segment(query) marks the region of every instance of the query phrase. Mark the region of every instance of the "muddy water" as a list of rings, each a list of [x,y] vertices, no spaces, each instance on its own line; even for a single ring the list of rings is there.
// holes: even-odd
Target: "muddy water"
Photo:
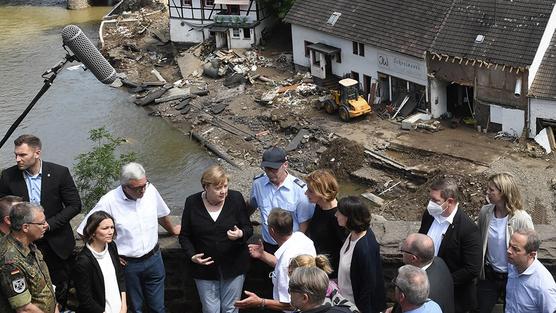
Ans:
[[[150,181],[155,184],[171,207],[180,211],[186,196],[200,189],[199,178],[202,170],[212,162],[205,152],[161,119],[147,116],[144,110],[131,103],[129,95],[125,91],[108,87],[97,81],[91,73],[80,70],[69,70],[65,69],[59,75],[50,89],[39,101],[9,140],[0,150],[0,169],[13,165],[13,139],[24,132],[38,135],[43,141],[43,158],[73,168],[75,156],[88,150],[92,144],[87,139],[89,130],[104,126],[115,135],[129,138],[129,144],[122,148],[125,152],[134,151],[138,154],[138,161],[145,164]],[[92,41],[97,41],[99,20],[109,11],[110,7],[97,7],[76,11],[65,10],[65,2],[48,0],[44,1],[0,1],[0,136],[4,136],[5,132],[33,98],[43,85],[41,74],[62,59],[65,53],[61,45],[61,29],[68,24],[78,24]]]

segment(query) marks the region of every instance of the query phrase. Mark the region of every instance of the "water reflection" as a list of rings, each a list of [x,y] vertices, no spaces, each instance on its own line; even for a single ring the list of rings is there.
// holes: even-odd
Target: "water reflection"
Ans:
[[[43,159],[66,165],[71,168],[77,155],[88,150],[91,144],[87,139],[89,129],[104,126],[115,135],[130,138],[130,143],[125,145],[123,152],[135,151],[138,155],[138,161],[145,165],[150,179],[157,187],[172,208],[180,210],[187,195],[200,190],[199,179],[203,169],[212,163],[203,150],[161,119],[148,117],[145,111],[130,102],[130,97],[125,91],[108,87],[97,81],[89,71],[65,69],[61,72],[51,88],[39,101],[0,152],[0,169],[13,165],[13,139],[23,133],[34,133],[43,140]],[[65,2],[49,1],[42,2],[45,6],[30,5],[24,1],[9,1],[10,6],[0,1],[0,76],[0,137],[24,109],[43,85],[42,73],[62,59],[65,54],[61,41],[61,29],[67,24],[77,24],[93,42],[98,39],[98,24],[101,17],[109,11],[110,7],[95,7],[83,10],[71,11],[65,9]]]

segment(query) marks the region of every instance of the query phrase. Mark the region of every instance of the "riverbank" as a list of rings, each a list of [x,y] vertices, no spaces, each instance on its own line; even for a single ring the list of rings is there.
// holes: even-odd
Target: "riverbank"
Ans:
[[[262,153],[267,146],[276,145],[289,148],[289,164],[295,175],[302,176],[317,168],[329,168],[349,186],[349,181],[357,181],[362,187],[351,185],[345,193],[367,193],[372,212],[389,220],[418,221],[428,200],[428,186],[433,178],[443,175],[456,177],[463,194],[459,205],[474,217],[485,201],[484,193],[487,176],[496,172],[507,171],[515,174],[524,196],[525,206],[537,224],[552,224],[556,218],[555,205],[556,174],[553,155],[546,156],[533,144],[524,139],[515,142],[494,139],[495,133],[484,134],[463,126],[453,130],[441,122],[441,130],[433,132],[426,130],[401,130],[400,122],[384,117],[377,108],[373,114],[346,123],[317,109],[315,103],[329,92],[316,86],[305,72],[297,72],[292,63],[288,25],[283,25],[272,33],[267,46],[246,50],[214,50],[209,41],[191,48],[169,43],[168,14],[163,4],[146,5],[143,0],[139,12],[131,5],[122,10],[103,29],[103,52],[119,72],[127,74],[122,83],[153,118],[163,118],[186,135],[196,133],[231,162],[220,161],[230,171],[230,187],[248,196],[252,177],[261,172],[259,165]],[[159,93],[157,101],[146,101],[155,93]]]

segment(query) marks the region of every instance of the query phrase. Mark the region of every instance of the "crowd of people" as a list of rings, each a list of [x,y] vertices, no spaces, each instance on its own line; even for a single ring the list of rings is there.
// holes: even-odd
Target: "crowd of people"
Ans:
[[[119,186],[105,194],[86,216],[77,229],[85,244],[76,257],[72,256],[75,242],[69,221],[82,210],[79,194],[68,168],[41,160],[41,141],[33,135],[22,135],[15,140],[16,165],[3,171],[0,177],[0,312],[54,313],[67,310],[68,295],[71,285],[75,287],[78,303],[77,312],[96,313],[151,312],[165,313],[164,294],[165,270],[158,242],[158,225],[177,238],[188,261],[204,313],[237,312],[241,309],[269,309],[274,311],[388,313],[392,312],[431,313],[491,312],[500,299],[508,313],[535,312],[556,313],[556,284],[552,275],[537,259],[540,241],[529,215],[525,210],[514,177],[506,172],[489,177],[486,193],[488,204],[481,207],[477,224],[459,207],[457,183],[449,178],[440,178],[430,185],[428,205],[423,214],[419,231],[408,235],[399,245],[403,263],[391,283],[386,285],[379,245],[372,229],[370,212],[361,198],[350,196],[338,199],[339,185],[332,173],[326,170],[317,170],[300,179],[289,173],[286,151],[273,146],[263,153],[261,165],[263,173],[255,177],[247,201],[240,192],[229,189],[229,178],[222,166],[214,165],[206,169],[201,178],[202,191],[187,197],[179,226],[169,219],[170,210],[154,185],[150,183],[142,165],[132,162],[122,166]],[[269,272],[267,282],[272,285],[272,296],[243,289],[252,262],[260,262]],[[249,216],[255,209],[261,213],[261,239],[256,239]],[[387,305],[386,288],[392,288],[393,305]]]

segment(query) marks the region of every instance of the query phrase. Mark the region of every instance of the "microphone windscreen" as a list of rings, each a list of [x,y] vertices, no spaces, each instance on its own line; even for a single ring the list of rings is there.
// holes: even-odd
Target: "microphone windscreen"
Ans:
[[[95,76],[99,81],[105,84],[111,84],[116,78],[116,71],[108,62],[77,25],[67,25],[62,31],[62,36],[63,42],[75,55]]]

